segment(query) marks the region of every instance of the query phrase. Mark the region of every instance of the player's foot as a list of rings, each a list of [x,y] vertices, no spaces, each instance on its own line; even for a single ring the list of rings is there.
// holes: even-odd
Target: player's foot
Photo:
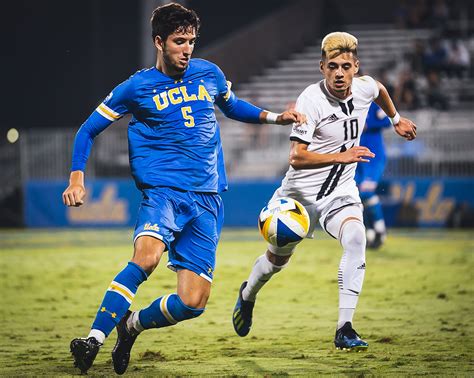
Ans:
[[[243,300],[242,293],[245,288],[247,284],[247,281],[244,281],[241,286],[239,291],[239,295],[234,309],[232,319],[234,328],[237,334],[242,337],[246,336],[250,331],[252,323],[252,315],[255,302],[247,301]]]
[[[122,318],[116,327],[118,336],[117,341],[113,349],[112,354],[112,359],[115,372],[120,375],[125,373],[127,369],[129,363],[130,357],[130,352],[135,341],[139,333],[134,333],[129,331],[127,327],[127,320],[132,313],[129,309],[127,312]]]
[[[375,232],[375,230],[373,236],[369,238],[368,236],[367,241],[367,248],[370,249],[379,249],[384,243],[386,238],[386,234],[385,233]]]
[[[352,328],[351,322],[346,322],[341,328],[336,331],[334,343],[337,349],[340,349],[360,351],[366,350],[368,347],[368,343],[361,339],[357,332]]]
[[[97,355],[102,344],[93,337],[87,338],[77,338],[72,340],[70,344],[70,349],[71,353],[74,358],[74,366],[80,369],[82,374],[86,374],[89,369],[92,365]]]

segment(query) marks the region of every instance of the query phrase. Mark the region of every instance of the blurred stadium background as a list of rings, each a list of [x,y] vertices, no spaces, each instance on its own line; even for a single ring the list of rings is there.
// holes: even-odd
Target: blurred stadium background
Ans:
[[[334,352],[332,343],[337,307],[337,266],[340,254],[339,245],[322,232],[301,244],[292,264],[259,299],[252,337],[241,339],[234,334],[230,318],[237,290],[258,253],[266,246],[256,230],[257,214],[279,184],[288,164],[288,127],[241,125],[218,114],[231,188],[224,195],[227,228],[218,249],[218,269],[208,312],[195,321],[146,334],[134,349],[129,375],[203,376],[364,375],[410,376],[419,374],[473,376],[473,294],[474,158],[472,120],[474,113],[474,2],[469,0],[297,0],[179,1],[199,12],[203,25],[195,55],[219,63],[238,95],[277,112],[291,106],[300,92],[309,84],[322,79],[318,69],[320,38],[334,30],[352,31],[359,39],[362,70],[387,85],[402,114],[417,121],[418,139],[406,144],[389,129],[384,133],[389,158],[380,192],[390,231],[386,246],[370,256],[370,269],[357,316],[358,328],[372,345],[366,356]],[[76,375],[67,351],[70,339],[86,332],[107,283],[130,256],[132,231],[140,198],[130,176],[127,146],[127,119],[123,119],[97,137],[85,176],[89,197],[83,208],[65,209],[60,199],[69,175],[73,139],[77,129],[114,86],[140,68],[153,65],[155,57],[148,22],[151,10],[167,1],[133,0],[32,1],[18,0],[2,3],[2,79],[0,133],[0,290],[2,296],[0,342],[0,376]],[[162,265],[141,289],[133,309],[145,306],[160,293],[175,289],[175,275]],[[91,374],[101,376],[111,375],[110,354],[111,342],[98,357]]]
[[[472,63],[474,52],[474,2],[458,0],[325,1],[295,0],[258,1],[244,0],[232,2],[189,0],[182,3],[196,10],[202,19],[203,25],[195,56],[208,59],[220,65],[238,95],[274,111],[280,111],[292,105],[301,91],[309,84],[322,79],[318,68],[320,40],[325,33],[337,30],[349,31],[359,37],[361,69],[387,85],[402,114],[415,120],[419,129],[417,141],[405,143],[390,130],[385,133],[388,155],[388,163],[380,191],[389,226],[473,227],[474,223],[474,157],[472,124],[474,99],[474,71]],[[130,178],[127,145],[127,119],[123,119],[97,138],[87,170],[87,182],[90,197],[87,205],[79,209],[66,209],[61,203],[60,195],[68,178],[73,138],[78,127],[114,86],[140,68],[154,64],[155,54],[147,21],[152,9],[165,1],[86,0],[73,7],[70,2],[53,0],[46,2],[19,0],[8,4],[7,30],[14,31],[15,37],[6,41],[2,101],[3,114],[0,124],[0,227],[52,227],[75,226],[94,227],[133,226],[139,196]],[[287,167],[289,129],[282,127],[242,125],[219,114],[231,190],[224,194],[227,226],[254,226],[258,211],[278,185]]]

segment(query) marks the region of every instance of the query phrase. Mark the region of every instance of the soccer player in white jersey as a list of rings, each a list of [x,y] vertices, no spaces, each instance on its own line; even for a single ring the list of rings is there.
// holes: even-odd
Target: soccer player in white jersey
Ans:
[[[367,349],[368,343],[362,340],[352,326],[353,317],[363,283],[366,265],[365,258],[366,239],[362,211],[362,205],[354,178],[357,163],[367,164],[375,155],[367,148],[359,145],[360,138],[371,102],[375,101],[391,119],[396,133],[408,140],[416,138],[416,127],[413,122],[399,115],[385,87],[369,76],[354,77],[358,71],[357,40],[353,35],[342,32],[335,32],[327,35],[322,42],[322,58],[320,62],[320,69],[325,79],[307,87],[297,99],[296,110],[307,115],[307,124],[294,126],[290,137],[291,143],[289,162],[290,166],[281,185],[273,195],[272,200],[282,197],[290,197],[299,201],[306,207],[311,219],[309,237],[311,237],[317,218],[325,231],[340,242],[343,252],[338,272],[339,294],[339,315],[334,343],[338,349]],[[249,333],[252,322],[252,315],[257,293],[272,276],[286,267],[295,247],[277,247],[269,245],[267,251],[257,259],[247,280],[242,283],[233,315],[234,328],[239,336],[245,336]]]

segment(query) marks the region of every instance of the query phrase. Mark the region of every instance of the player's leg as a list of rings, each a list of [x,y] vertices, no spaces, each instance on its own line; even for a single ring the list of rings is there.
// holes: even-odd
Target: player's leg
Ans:
[[[162,254],[173,239],[171,228],[174,223],[173,206],[166,191],[151,193],[146,191],[140,207],[134,238],[134,256],[124,269],[112,280],[105,294],[87,338],[74,339],[71,343],[71,349],[76,365],[85,373],[91,366],[101,346],[107,337],[127,312],[140,284],[145,281],[158,264]],[[159,219],[156,223],[149,221]],[[153,201],[149,198],[153,196]]]
[[[71,351],[74,357],[76,366],[83,372],[86,372],[92,364],[98,352],[100,347],[128,310],[140,284],[145,281],[159,263],[162,254],[165,249],[165,244],[160,240],[154,237],[148,236],[141,236],[135,243],[134,255],[132,259],[127,265],[111,282],[105,294],[94,321],[90,332],[87,338],[82,338],[74,339],[71,343]]]
[[[128,321],[129,329],[138,333],[144,330],[154,328],[161,328],[174,325],[182,321],[197,317],[203,313],[210,294],[211,282],[192,271],[185,269],[180,269],[177,273],[178,278],[177,293],[167,294],[157,299],[146,308],[133,313],[133,316]]]
[[[128,319],[128,328],[136,333],[139,333],[144,330],[154,328],[161,328],[174,325],[179,322],[199,316],[204,312],[210,294],[211,282],[192,271],[185,269],[180,269],[177,273],[178,278],[177,293],[167,294],[157,299],[146,308],[139,311],[134,312],[132,317]]]
[[[341,259],[338,273],[339,293],[339,315],[336,333],[335,344],[337,348],[358,349],[364,349],[368,347],[367,343],[363,341],[352,327],[353,316],[357,305],[358,299],[362,289],[365,273],[366,264],[365,259],[365,250],[366,244],[365,229],[362,219],[362,209],[357,205],[349,205],[328,215],[323,221],[324,227],[330,234],[338,239],[343,247],[343,254]]]
[[[130,306],[140,284],[146,280],[148,276],[156,267],[165,248],[164,244],[161,240],[148,236],[140,237],[135,245],[135,251],[134,256],[124,269],[112,280],[105,294],[94,321],[90,332],[87,338],[82,338],[74,339],[71,343],[71,351],[75,360],[75,364],[82,372],[86,372],[92,364],[99,350],[99,348],[104,342],[106,338],[125,314]]]
[[[376,190],[383,173],[385,163],[385,159],[380,159],[367,166],[364,166],[362,178],[359,174],[361,180],[358,184],[361,199],[364,205],[364,218],[370,221],[364,225],[366,225],[367,242],[367,248],[379,248],[384,242],[386,238],[386,227],[381,204],[380,199],[376,193]]]
[[[370,219],[371,227],[367,229],[367,247],[375,249],[379,248],[384,242],[386,238],[386,227],[382,207],[379,196],[373,191],[361,191],[360,195],[364,205],[365,211]]]
[[[127,368],[130,360],[130,352],[136,339],[141,332],[148,329],[157,328],[161,328],[175,325],[179,322],[197,317],[203,313],[210,294],[211,283],[194,272],[184,269],[178,271],[178,284],[177,293],[167,294],[157,299],[146,308],[139,311],[128,311],[127,315],[123,318],[117,327],[118,335],[117,342],[113,350],[112,355],[114,369],[117,374],[124,374]]]
[[[239,336],[244,337],[249,333],[252,323],[252,316],[257,294],[261,289],[271,278],[275,274],[279,272],[287,266],[296,246],[282,247],[281,248],[269,245],[267,251],[256,259],[249,276],[247,280],[243,282],[240,288],[238,298],[234,309],[232,318],[234,329]]]
[[[130,351],[138,335],[143,331],[147,329],[168,327],[185,320],[195,318],[203,313],[209,296],[215,263],[215,254],[223,220],[223,214],[222,201],[218,195],[193,195],[186,203],[181,202],[182,213],[187,215],[176,218],[176,227],[181,231],[170,245],[168,266],[177,271],[178,277],[177,293],[172,293],[159,297],[146,308],[139,311],[129,312],[119,324],[117,328],[119,336],[116,345],[112,354],[115,372],[122,375],[127,369],[130,358]],[[200,200],[205,208],[201,207]]]
[[[239,292],[232,318],[234,329],[239,336],[244,337],[249,333],[252,323],[252,316],[257,294],[270,279],[274,275],[282,270],[287,266],[292,255],[298,243],[293,243],[283,247],[277,247],[272,245],[268,245],[267,251],[256,259],[249,276],[247,280],[242,283]],[[312,235],[315,226],[314,219],[316,219],[316,206],[305,206],[310,218],[310,222],[308,235]],[[270,202],[282,196],[277,189]]]

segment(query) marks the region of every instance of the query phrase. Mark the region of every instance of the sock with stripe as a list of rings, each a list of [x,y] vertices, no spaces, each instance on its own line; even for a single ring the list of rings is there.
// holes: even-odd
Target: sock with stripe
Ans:
[[[197,317],[203,313],[205,309],[203,308],[195,308],[185,305],[177,294],[169,294],[155,300],[150,306],[137,312],[134,312],[127,323],[128,328],[137,332],[141,332],[145,329],[167,327],[175,324],[181,321]]]
[[[365,233],[365,229],[361,221],[355,220],[350,220],[342,226],[340,241],[344,251],[341,260],[338,273],[339,293],[339,315],[337,329],[341,328],[346,322],[352,322],[353,317],[357,304],[360,293],[362,289],[366,266],[365,261],[365,248],[366,244]]]
[[[104,342],[105,338],[109,335],[116,325],[125,314],[131,304],[139,285],[147,279],[147,274],[142,268],[133,262],[129,262],[127,266],[116,276],[109,286],[97,313],[96,317],[93,323],[91,331],[88,337],[95,337],[100,343]]]

